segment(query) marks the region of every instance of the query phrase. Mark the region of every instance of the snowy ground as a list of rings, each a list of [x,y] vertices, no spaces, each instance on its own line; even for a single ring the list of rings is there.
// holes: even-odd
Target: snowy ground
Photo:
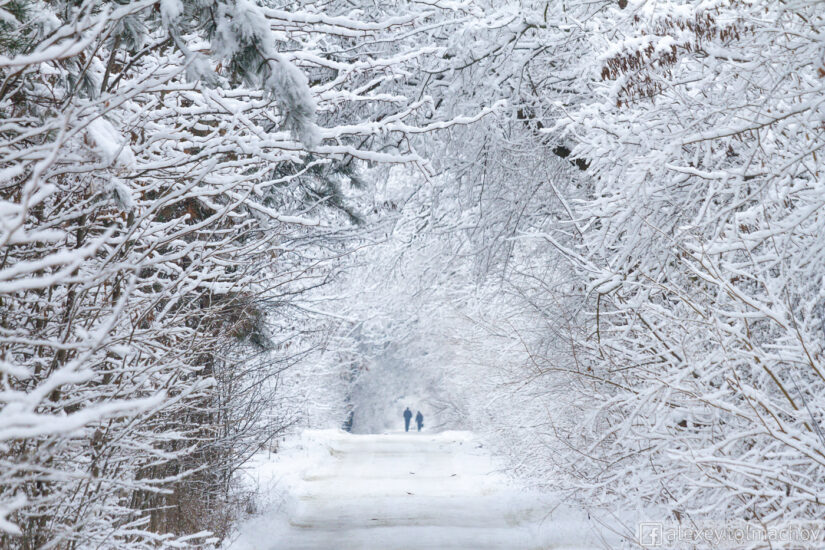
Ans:
[[[374,435],[354,435],[339,431],[309,431],[289,443],[270,459],[262,458],[250,471],[270,499],[265,513],[241,527],[240,535],[228,545],[230,550],[280,550],[303,549],[337,550],[452,549],[505,549],[509,550],[603,548],[607,544],[596,536],[593,523],[582,513],[575,513],[561,506],[550,497],[529,493],[512,486],[480,443],[467,432],[447,432],[436,434],[401,433]]]

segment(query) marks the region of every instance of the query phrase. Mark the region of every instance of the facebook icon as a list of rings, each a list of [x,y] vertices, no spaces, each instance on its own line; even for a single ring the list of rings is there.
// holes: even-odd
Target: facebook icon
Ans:
[[[657,548],[662,546],[663,542],[663,526],[661,522],[641,522],[639,525],[639,533],[638,531],[640,545],[645,548]]]

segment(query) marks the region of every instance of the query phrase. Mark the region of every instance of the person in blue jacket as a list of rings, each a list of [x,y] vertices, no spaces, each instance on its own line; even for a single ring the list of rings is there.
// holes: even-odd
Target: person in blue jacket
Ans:
[[[408,406],[404,411],[403,415],[405,423],[405,431],[409,432],[410,422],[412,417],[412,413]]]
[[[419,410],[416,415],[415,419],[417,426],[418,431],[420,432],[423,426],[423,422],[424,418],[421,412]]]

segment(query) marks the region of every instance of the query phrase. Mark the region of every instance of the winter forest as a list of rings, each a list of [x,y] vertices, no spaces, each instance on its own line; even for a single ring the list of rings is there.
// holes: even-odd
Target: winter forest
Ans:
[[[276,456],[282,443],[305,429],[340,429],[364,435],[397,428],[407,402],[425,411],[427,429],[471,431],[524,487],[553,493],[596,519],[622,515],[682,523],[732,519],[765,525],[825,518],[825,27],[825,3],[810,0],[0,0],[0,549],[121,550],[220,548],[259,507],[243,472],[256,455]],[[623,533],[621,547],[640,548],[633,523]]]

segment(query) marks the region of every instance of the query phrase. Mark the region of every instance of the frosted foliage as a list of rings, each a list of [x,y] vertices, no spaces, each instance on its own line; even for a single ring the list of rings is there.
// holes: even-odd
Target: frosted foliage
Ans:
[[[56,548],[143,549],[216,547],[250,506],[250,492],[239,483],[239,467],[291,427],[343,421],[346,416],[346,379],[322,352],[330,345],[333,299],[324,293],[343,269],[342,259],[361,244],[355,234],[360,170],[398,164],[422,173],[430,169],[406,137],[472,123],[477,114],[433,113],[431,98],[410,93],[414,66],[438,63],[437,50],[411,37],[441,14],[446,22],[461,15],[422,6],[357,14],[347,2],[327,3],[323,14],[310,5],[296,5],[285,11],[263,2],[167,1],[70,5],[63,2],[8,2],[0,6],[0,316],[0,548]]]
[[[111,123],[102,118],[97,118],[89,123],[87,130],[90,138],[94,143],[102,161],[107,164],[113,164],[119,170],[126,170],[133,169],[135,164],[135,158],[130,146],[124,137],[117,132]]]
[[[426,430],[466,429],[507,462],[507,473],[586,507],[597,517],[619,517],[624,546],[637,548],[636,519],[690,523],[730,518],[765,526],[822,518],[825,483],[825,179],[825,12],[820,1],[476,0],[399,2],[202,0],[84,3],[22,0],[0,4],[0,548],[209,549],[224,543],[256,500],[238,472],[251,457],[275,451],[286,432],[306,428],[345,428],[362,434],[401,430],[403,408],[423,411]]]
[[[315,102],[311,94],[306,77],[299,69],[279,54],[273,63],[274,69],[265,84],[284,105],[287,112],[286,127],[300,138],[301,142],[309,146],[317,145],[320,139],[319,132],[315,124]]]
[[[825,420],[823,346],[825,334],[822,159],[825,64],[823,57],[823,10],[817,2],[628,3],[478,3],[471,23],[456,30],[446,42],[452,65],[437,87],[439,109],[481,108],[506,97],[508,108],[473,124],[415,142],[432,159],[438,178],[408,177],[412,190],[392,209],[398,173],[379,178],[377,211],[393,220],[381,229],[381,253],[356,260],[350,290],[357,322],[383,315],[404,321],[424,338],[374,337],[407,344],[392,350],[393,364],[426,364],[430,353],[446,358],[423,369],[437,390],[442,416],[481,433],[511,457],[513,471],[608,511],[633,510],[654,520],[703,521],[729,518],[771,525],[790,519],[820,519]],[[365,362],[352,391],[381,385]],[[627,545],[638,544],[630,523]]]
[[[183,13],[184,8],[182,0],[161,0],[160,5],[162,20],[164,26],[171,27],[176,24]]]
[[[268,18],[259,6],[247,0],[238,0],[231,3],[216,2],[217,22],[213,44],[217,55],[239,65],[248,84],[261,86],[277,99],[284,114],[284,127],[294,134],[307,146],[317,145],[319,137],[315,122],[316,104],[305,75],[283,55],[278,52]]]

